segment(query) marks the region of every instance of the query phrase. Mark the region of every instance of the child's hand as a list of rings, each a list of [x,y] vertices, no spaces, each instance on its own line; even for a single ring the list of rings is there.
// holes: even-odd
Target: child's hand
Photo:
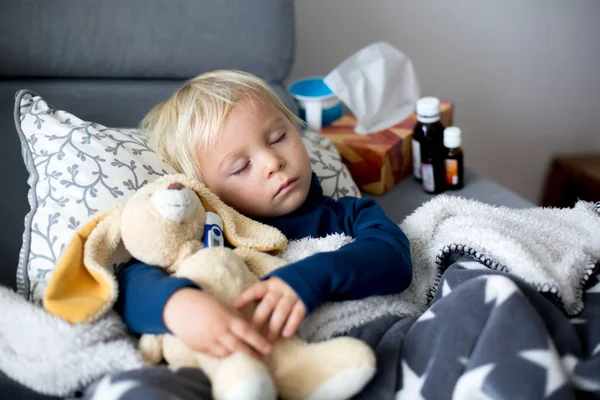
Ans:
[[[166,303],[163,313],[165,324],[171,332],[193,350],[215,357],[222,358],[229,356],[233,352],[242,351],[256,358],[262,358],[258,353],[266,354],[270,352],[271,343],[236,310],[228,307],[217,299],[209,294],[200,290],[189,288],[177,290]]]
[[[270,315],[268,339],[274,341],[281,333],[284,337],[288,338],[294,335],[299,326],[306,314],[306,308],[294,290],[282,280],[276,277],[273,277],[267,280],[259,282],[255,284],[242,293],[234,302],[234,306],[239,309],[254,301],[260,301],[254,313],[252,320],[253,324],[258,327],[262,327]]]

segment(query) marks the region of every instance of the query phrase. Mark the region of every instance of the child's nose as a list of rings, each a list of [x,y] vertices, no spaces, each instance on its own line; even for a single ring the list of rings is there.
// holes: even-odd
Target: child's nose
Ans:
[[[284,167],[285,165],[285,161],[280,157],[277,154],[271,153],[267,159],[267,177],[270,177],[277,172],[281,171]]]

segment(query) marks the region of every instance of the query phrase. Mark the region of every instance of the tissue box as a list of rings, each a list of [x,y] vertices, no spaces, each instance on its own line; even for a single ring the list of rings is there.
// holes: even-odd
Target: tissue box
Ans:
[[[405,177],[412,174],[412,133],[416,120],[416,114],[412,113],[409,117],[397,124],[385,130],[367,135],[360,135],[353,132],[356,121],[353,115],[345,115],[328,126],[321,129],[318,134],[332,141],[340,153],[344,162],[358,186],[363,190],[367,192],[380,195],[386,193],[399,181]],[[454,106],[451,102],[441,101],[441,121],[444,126],[452,126]]]

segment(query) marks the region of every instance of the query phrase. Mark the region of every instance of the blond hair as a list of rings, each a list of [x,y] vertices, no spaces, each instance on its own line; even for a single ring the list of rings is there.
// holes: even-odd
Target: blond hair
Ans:
[[[300,119],[286,107],[265,81],[251,74],[233,70],[216,70],[198,76],[189,80],[168,99],[155,106],[141,121],[141,126],[148,134],[150,147],[180,172],[199,179],[201,172],[197,154],[199,148],[206,148],[215,144],[224,126],[225,121],[234,106],[243,99],[251,99],[276,106],[295,126],[302,123]]]

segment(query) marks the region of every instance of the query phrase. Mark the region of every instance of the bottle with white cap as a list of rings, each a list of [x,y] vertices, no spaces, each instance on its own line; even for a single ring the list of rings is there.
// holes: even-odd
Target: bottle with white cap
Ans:
[[[424,190],[429,193],[441,193],[444,189],[445,183],[444,159],[445,149],[443,145],[443,133],[444,127],[440,121],[440,100],[435,97],[423,97],[418,100],[416,104],[417,122],[413,130],[412,148],[413,156],[413,175],[417,181],[422,181]]]
[[[454,126],[445,128],[444,133],[444,145],[447,149],[445,160],[446,180],[446,188],[452,190],[461,189],[464,185],[464,157],[461,145],[461,128]]]

